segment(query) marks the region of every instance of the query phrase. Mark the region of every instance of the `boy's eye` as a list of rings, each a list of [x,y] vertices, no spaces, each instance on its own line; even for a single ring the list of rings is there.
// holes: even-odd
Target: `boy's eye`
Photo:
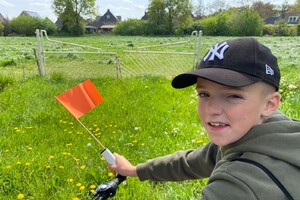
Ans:
[[[239,95],[230,95],[229,98],[237,99],[241,99],[242,97]]]
[[[209,95],[207,93],[203,92],[199,92],[198,95],[200,97],[209,97]]]

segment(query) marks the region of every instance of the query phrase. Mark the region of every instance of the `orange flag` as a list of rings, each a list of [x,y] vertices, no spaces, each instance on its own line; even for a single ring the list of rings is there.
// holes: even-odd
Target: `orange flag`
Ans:
[[[99,104],[104,100],[100,94],[90,80],[87,80],[82,83],[81,83],[65,92],[65,93],[59,95],[55,97],[77,120],[79,118],[91,110]]]

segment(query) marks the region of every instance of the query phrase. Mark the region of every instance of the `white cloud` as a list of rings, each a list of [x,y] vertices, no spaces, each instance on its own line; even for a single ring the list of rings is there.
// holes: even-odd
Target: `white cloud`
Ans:
[[[17,7],[13,4],[8,2],[9,1],[4,0],[0,0],[0,6],[3,7],[1,6],[6,7],[11,7],[9,8]]]

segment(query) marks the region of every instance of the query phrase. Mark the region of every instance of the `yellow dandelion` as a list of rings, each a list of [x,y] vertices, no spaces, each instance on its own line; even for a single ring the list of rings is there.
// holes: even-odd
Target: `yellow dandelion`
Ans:
[[[76,161],[80,161],[80,159],[78,158],[73,157],[73,160]]]
[[[46,169],[50,169],[51,167],[52,166],[48,165],[47,164]]]
[[[30,166],[30,164],[31,163],[27,162],[26,161],[25,166]]]
[[[115,175],[111,172],[109,172],[108,175],[110,177],[114,176]]]
[[[12,167],[13,166],[10,165],[6,166],[6,169],[11,169]]]
[[[77,183],[76,185],[77,187],[81,187],[83,185],[81,183]]]
[[[141,143],[141,146],[144,147],[146,145],[143,143]]]
[[[10,152],[7,148],[5,151],[6,153]]]
[[[19,165],[23,164],[19,161],[15,164]]]
[[[95,189],[96,187],[96,185],[92,185],[91,184],[90,189]]]
[[[17,199],[24,199],[25,195],[24,197],[24,194],[20,194],[22,193],[18,194]]]
[[[32,149],[32,147],[28,146],[27,145],[27,150],[31,151]]]
[[[75,198],[72,198],[72,200],[81,200],[77,197],[73,197]]]
[[[73,125],[73,122],[69,122],[70,125]]]
[[[59,166],[59,169],[64,169],[64,166]]]
[[[65,145],[67,146],[72,146],[72,143],[68,143],[68,144]]]
[[[101,160],[105,161],[105,159],[102,155]]]
[[[71,183],[71,182],[75,181],[71,178],[70,178],[66,180],[68,181],[67,182]]]
[[[87,167],[84,165],[83,165],[79,167],[81,168],[79,169],[83,170]]]
[[[96,191],[93,189],[91,189],[90,192],[93,193]]]
[[[85,189],[85,186],[82,186],[78,189],[83,190]]]
[[[50,154],[49,159],[53,159],[54,157],[55,156],[51,155]]]

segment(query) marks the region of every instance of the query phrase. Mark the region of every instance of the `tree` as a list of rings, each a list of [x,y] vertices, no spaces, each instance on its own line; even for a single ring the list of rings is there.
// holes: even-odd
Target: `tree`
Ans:
[[[83,17],[91,15],[94,15],[95,11],[95,1],[97,0],[54,0],[53,2],[53,6],[52,6],[54,11],[62,21],[63,23],[63,29],[68,31],[69,33],[74,34],[78,36],[84,34],[84,21]]]
[[[263,21],[259,14],[255,11],[251,9],[247,8],[246,8],[241,11],[237,11],[233,14],[231,16],[229,20],[227,25],[230,29],[230,35],[241,36],[258,36],[262,34],[263,26]]]
[[[275,12],[274,9],[274,5],[273,5],[270,3],[265,3],[261,1],[256,1],[258,2],[254,2],[251,8],[259,13],[262,18],[265,19],[269,18],[274,16]]]
[[[198,0],[198,3],[195,9],[195,13],[197,17],[203,17],[205,14],[206,8],[203,2],[203,0]]]
[[[174,30],[174,26],[182,24],[188,23],[191,18],[192,9],[192,5],[191,0],[150,0],[149,7],[148,5],[149,17],[149,22],[154,25],[157,26],[159,31],[165,32],[169,34],[173,34],[175,32]],[[157,27],[154,28],[157,29]]]

